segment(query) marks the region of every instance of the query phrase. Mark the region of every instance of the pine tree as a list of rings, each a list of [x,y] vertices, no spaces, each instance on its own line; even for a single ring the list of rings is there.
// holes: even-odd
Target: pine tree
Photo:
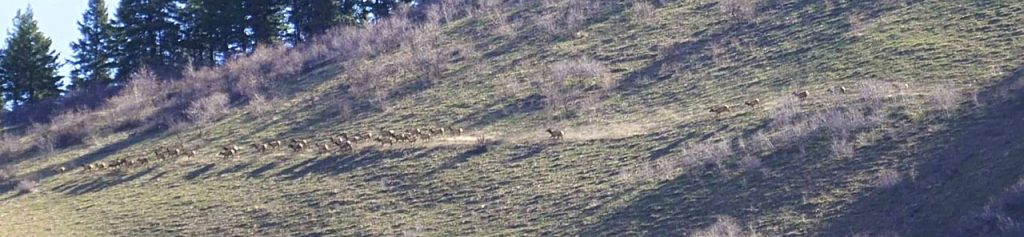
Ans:
[[[370,1],[364,1],[365,6],[362,15],[362,19],[368,20],[384,18],[391,16],[395,10],[397,10],[398,6],[402,4],[408,4],[412,2],[412,0],[372,0]]]
[[[354,24],[356,2],[352,0],[293,0],[290,4],[289,21],[293,26],[294,30],[292,37],[294,42],[301,42],[307,40],[312,36],[324,33],[331,28],[341,24]]]
[[[62,65],[57,62],[59,55],[50,48],[52,41],[40,32],[32,11],[30,7],[23,12],[19,10],[13,20],[13,32],[10,32],[6,41],[7,49],[3,50],[3,59],[0,63],[0,71],[4,72],[0,81],[6,81],[3,92],[6,101],[10,101],[15,108],[50,98],[59,96],[62,91],[60,82],[63,77],[58,75],[58,68]]]
[[[159,69],[164,69],[175,66],[186,61],[185,51],[182,45],[183,33],[178,22],[179,12],[179,0],[122,0],[116,12],[117,19],[116,26],[116,44],[117,80],[123,80],[134,71],[144,66]]]
[[[287,27],[285,23],[284,11],[285,5],[283,0],[242,0],[241,3],[245,21],[245,32],[249,32],[243,45],[243,51],[250,52],[258,45],[263,44],[274,44],[279,43]]]
[[[83,88],[91,85],[102,86],[110,84],[113,79],[111,73],[113,68],[111,41],[113,40],[112,29],[104,0],[89,0],[88,9],[83,15],[83,19],[78,22],[79,30],[82,34],[82,38],[71,44],[71,49],[75,52],[74,59],[68,61],[76,67],[71,71],[71,79],[73,88]]]
[[[235,0],[188,0],[185,5],[182,21],[186,32],[185,47],[189,52],[189,56],[192,60],[193,64],[205,66],[213,65],[222,60],[240,51],[239,47],[246,37],[244,27],[245,19],[243,14],[238,9],[239,2]]]

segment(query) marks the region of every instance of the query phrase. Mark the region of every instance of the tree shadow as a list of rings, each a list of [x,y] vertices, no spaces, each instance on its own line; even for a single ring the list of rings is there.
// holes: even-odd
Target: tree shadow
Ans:
[[[914,177],[905,177],[900,184],[893,187],[872,190],[853,204],[833,221],[822,227],[821,232],[829,235],[871,233],[896,233],[909,236],[937,236],[954,233],[958,236],[997,236],[999,232],[975,232],[970,225],[963,225],[970,216],[985,212],[985,206],[1024,177],[1024,170],[1019,169],[1024,163],[1018,154],[1024,154],[1024,136],[1018,135],[1024,132],[1024,73],[1024,66],[1019,68],[1003,80],[979,93],[979,100],[986,106],[978,108],[978,112],[942,121],[950,129],[939,133],[924,134],[921,140],[931,142],[906,155],[920,157],[910,170],[917,171]]]
[[[278,162],[271,162],[249,172],[248,176],[251,178],[258,178],[263,177],[263,174],[277,167],[278,166]]]
[[[822,207],[808,204],[806,200],[833,192],[836,187],[846,187],[862,175],[877,173],[879,166],[888,166],[888,159],[911,159],[911,168],[901,168],[901,172],[916,171],[913,178],[905,177],[903,182],[891,188],[867,188],[851,203],[842,205],[841,211],[823,217],[827,222],[808,229],[795,230],[783,228],[787,235],[847,236],[857,234],[883,234],[894,233],[911,236],[942,236],[957,232],[957,223],[967,215],[983,212],[985,204],[1024,176],[1024,161],[1013,156],[1024,152],[1024,136],[1015,136],[1024,132],[1024,90],[1023,69],[989,89],[1003,92],[981,92],[990,95],[1012,95],[1007,98],[982,99],[988,106],[973,108],[960,117],[950,117],[936,122],[952,129],[944,132],[928,132],[924,126],[885,132],[884,137],[871,146],[859,148],[857,154],[850,158],[823,159],[813,154],[829,154],[827,145],[820,145],[824,135],[799,138],[803,142],[819,144],[809,156],[797,144],[781,146],[773,152],[763,156],[763,168],[779,175],[757,172],[745,172],[741,175],[726,175],[733,167],[699,166],[690,168],[681,175],[657,184],[657,188],[642,193],[627,205],[600,217],[601,221],[584,228],[578,233],[583,236],[610,235],[638,235],[659,236],[683,234],[710,225],[717,215],[728,215],[747,222],[784,213],[791,215],[818,215]],[[930,142],[922,146],[906,143],[911,140]],[[906,146],[921,147],[921,151],[906,151]]]
[[[183,178],[187,180],[193,180],[199,177],[213,169],[216,165],[211,163],[212,164],[206,164],[187,173]]]
[[[504,100],[498,100],[493,102],[485,107],[465,116],[461,119],[455,121],[456,124],[464,124],[469,123],[467,127],[483,127],[498,121],[516,116],[524,116],[528,114],[543,110],[543,97],[537,94],[533,94],[524,98],[518,98],[511,102],[503,104]]]
[[[472,158],[487,153],[491,149],[487,146],[478,146],[474,148],[461,153],[457,155],[451,159],[444,162],[436,168],[433,169],[421,176],[421,180],[429,179],[433,177],[438,173],[454,168],[459,165],[468,161]]]
[[[52,191],[59,192],[68,195],[79,195],[102,191],[112,187],[138,179],[152,173],[157,167],[150,167],[142,171],[126,176],[122,176],[121,171],[114,171],[93,179],[85,180],[79,180],[75,182],[67,183],[58,186],[52,189]]]
[[[332,155],[325,157],[316,157],[308,159],[297,164],[284,169],[274,175],[286,179],[298,179],[311,174],[336,175],[350,171],[359,168],[371,166],[380,162],[383,160],[395,157],[404,157],[405,153],[411,151],[398,149],[390,150],[382,150],[364,149],[354,153]]]

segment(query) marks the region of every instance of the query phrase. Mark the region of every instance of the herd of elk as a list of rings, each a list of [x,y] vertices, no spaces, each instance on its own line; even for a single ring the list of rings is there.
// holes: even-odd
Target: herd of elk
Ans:
[[[730,112],[733,110],[731,106],[727,105],[718,105],[710,108],[709,112],[713,112],[717,116],[723,113]],[[806,90],[802,91],[796,91],[791,94],[799,100],[803,100],[808,98],[812,95],[809,91]],[[841,93],[846,94],[849,90],[844,86],[840,86],[827,89],[828,93]],[[754,99],[743,102],[749,107],[755,107],[761,104],[761,99]],[[900,85],[897,84],[896,87],[900,89]],[[910,87],[905,85],[903,83],[904,87]]]
[[[445,127],[419,128],[412,128],[401,130],[397,130],[380,127],[378,131],[371,131],[351,133],[342,133],[332,136],[325,142],[317,143],[316,146],[321,154],[328,153],[334,150],[345,152],[355,150],[355,146],[362,143],[373,142],[377,143],[381,146],[392,146],[399,142],[413,143],[449,134],[461,134],[465,131],[461,128]],[[160,160],[184,156],[191,157],[197,156],[197,150],[187,150],[181,145],[174,147],[165,147],[152,150],[155,159],[141,158],[133,160],[121,159],[109,164],[105,162],[98,162],[87,165],[83,168],[88,171],[124,167],[145,164],[154,160]],[[286,145],[280,140],[273,140],[264,142],[250,144],[256,153],[265,153],[277,150]],[[310,149],[310,142],[306,139],[291,138],[286,146],[294,152],[301,153]],[[232,145],[222,147],[218,155],[226,158],[239,157],[241,152],[240,148]],[[733,111],[734,107],[727,105],[712,106],[709,111],[717,115]],[[555,140],[560,140],[564,138],[566,132],[548,127],[545,131]],[[799,100],[807,99],[811,95],[809,91],[804,90],[791,93]],[[827,89],[831,93],[847,93],[848,89],[844,85]],[[761,104],[761,99],[753,99],[743,102],[747,107],[755,107]],[[53,170],[58,173],[66,172],[67,168],[62,166]],[[897,86],[910,87],[903,84]]]

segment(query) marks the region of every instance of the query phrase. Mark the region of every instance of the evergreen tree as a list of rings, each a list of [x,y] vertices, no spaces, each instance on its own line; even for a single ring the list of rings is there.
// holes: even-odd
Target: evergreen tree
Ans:
[[[24,105],[59,96],[61,92],[61,78],[57,71],[61,64],[57,62],[59,55],[50,48],[52,41],[40,32],[32,11],[29,6],[24,13],[19,10],[13,20],[13,32],[10,32],[6,41],[7,49],[3,50],[3,59],[0,63],[0,68],[4,73],[0,76],[5,83],[3,93],[6,101],[11,101],[16,108]]]
[[[183,33],[178,22],[179,4],[178,0],[122,0],[116,13],[118,19],[115,26],[117,30],[116,36],[117,53],[116,57],[117,67],[117,80],[123,80],[134,71],[143,66],[162,69],[175,66],[186,61],[185,52],[182,46]]]
[[[104,86],[110,84],[112,80],[112,54],[111,41],[113,40],[112,29],[104,0],[89,0],[88,9],[83,15],[83,19],[78,22],[79,30],[82,34],[82,38],[71,44],[71,49],[75,52],[74,59],[68,61],[76,67],[71,71],[72,86],[75,88],[83,88],[92,85]]]
[[[329,29],[340,24],[354,24],[356,2],[353,0],[293,0],[290,4],[289,21],[293,26],[294,30],[292,37],[294,42],[301,42],[306,40],[315,35],[321,34],[325,32]]]
[[[258,45],[263,44],[274,44],[279,43],[287,27],[285,23],[284,10],[285,7],[284,0],[241,0],[241,4],[244,17],[244,22],[246,35],[246,39],[243,43],[243,51],[250,52]]]
[[[238,8],[239,3],[235,0],[187,0],[182,18],[186,33],[185,48],[189,50],[189,55],[195,65],[213,65],[239,51],[241,43],[245,40],[245,18],[243,14]]]
[[[384,18],[389,17],[393,12],[397,10],[398,6],[402,4],[408,4],[412,2],[412,0],[364,0],[362,14],[362,19],[369,20]]]

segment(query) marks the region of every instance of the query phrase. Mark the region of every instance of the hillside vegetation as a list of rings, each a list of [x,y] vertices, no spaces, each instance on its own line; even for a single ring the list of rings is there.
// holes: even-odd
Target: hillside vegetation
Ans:
[[[1022,234],[1024,175],[1024,97],[1024,1],[841,1],[782,0],[772,1],[610,1],[542,0],[538,1],[472,1],[472,10],[450,10],[462,1],[445,1],[420,16],[413,12],[364,28],[345,28],[326,34],[319,42],[293,48],[269,47],[220,67],[185,72],[185,79],[160,82],[143,73],[103,108],[68,115],[50,125],[37,125],[18,137],[5,137],[3,149],[17,156],[3,162],[10,177],[0,187],[0,236],[364,236],[477,236],[481,235],[680,236],[1016,236]],[[353,151],[257,152],[248,144],[276,139],[307,139],[320,144],[338,133],[451,126],[466,132],[388,146],[370,142],[356,144]],[[119,169],[84,170],[90,164],[153,156],[152,149],[177,146],[198,152],[195,157],[182,156]],[[91,126],[76,139],[47,139],[82,124],[73,118],[106,118],[113,126]],[[239,157],[219,157],[223,145],[242,146]],[[564,130],[564,139],[550,139],[546,127]],[[715,105],[731,105],[731,111],[718,114],[708,111]],[[793,92],[809,91],[806,99],[794,97]],[[185,113],[187,120],[164,116]],[[757,106],[743,105],[758,98]]]

